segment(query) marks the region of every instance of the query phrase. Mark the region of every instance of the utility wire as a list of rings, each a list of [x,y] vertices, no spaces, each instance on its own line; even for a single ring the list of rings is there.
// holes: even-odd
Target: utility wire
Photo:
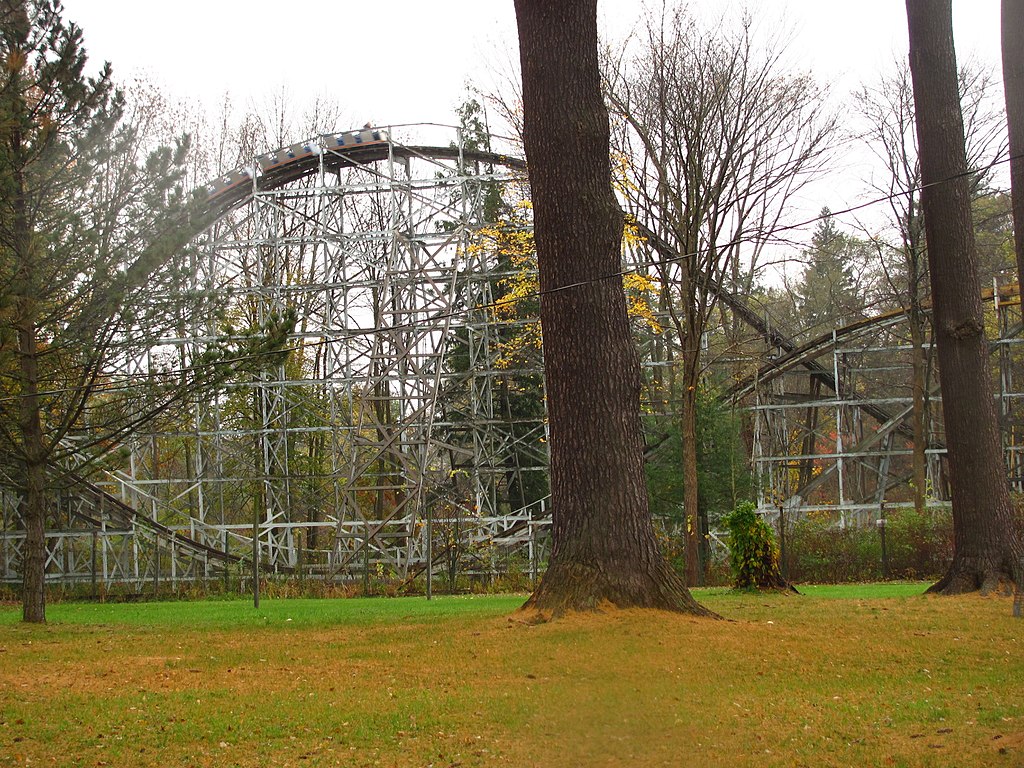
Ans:
[[[269,354],[277,355],[326,346],[356,338],[375,335],[380,332],[424,329],[424,325],[464,317],[471,311],[494,312],[503,307],[516,304],[524,300],[539,298],[634,274],[641,274],[634,269],[625,269],[584,280],[528,293],[509,299],[503,299],[447,312],[440,312],[419,323],[406,323],[353,330],[309,343],[295,344],[268,352],[245,354],[212,362],[212,366],[236,365]],[[917,192],[968,177],[1017,160],[1024,159],[1024,154],[995,160],[984,166],[967,170],[939,180],[883,195],[829,214],[833,217],[846,215]],[[211,364],[200,367],[189,367],[136,374],[127,376],[151,381],[155,377],[165,378],[198,375]],[[772,229],[771,235],[798,230],[821,221],[827,217],[819,215],[806,220]],[[99,393],[130,391],[142,385],[134,383],[124,383],[97,387],[92,391]],[[71,387],[39,391],[35,396],[40,397],[55,396],[79,391],[79,388]],[[699,250],[660,260],[658,264],[677,263],[701,254]],[[720,249],[733,247],[751,241],[752,237],[741,237],[716,246]],[[29,396],[20,394],[0,397],[0,404],[17,401]]]

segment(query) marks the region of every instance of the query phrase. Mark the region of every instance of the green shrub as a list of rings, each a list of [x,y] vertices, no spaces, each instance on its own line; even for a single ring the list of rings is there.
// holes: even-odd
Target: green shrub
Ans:
[[[794,582],[823,583],[859,582],[877,580],[884,577],[881,534],[877,526],[840,525],[835,516],[825,513],[814,512],[787,526],[786,566],[789,578]],[[919,515],[912,508],[889,511],[886,523],[886,547],[888,558],[888,577],[894,579],[921,579],[938,578],[944,573],[952,559],[952,524],[949,510],[931,510]]]
[[[951,514],[949,510],[943,510],[918,514],[912,508],[896,512],[888,516],[886,527],[886,540],[889,563],[889,577],[894,578],[937,578],[944,574],[952,560],[953,538]]]
[[[771,528],[757,512],[754,504],[750,502],[743,502],[721,520],[729,533],[730,563],[734,578],[734,584],[737,588],[770,587],[781,586],[782,582],[779,572],[779,551]]]

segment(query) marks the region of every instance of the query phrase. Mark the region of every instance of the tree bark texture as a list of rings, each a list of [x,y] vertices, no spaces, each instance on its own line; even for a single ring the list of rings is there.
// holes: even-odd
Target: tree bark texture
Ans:
[[[1024,275],[1024,0],[1001,0],[1001,43],[1003,76],[1009,141],[1012,200],[1015,240],[1015,251],[1019,283]]]
[[[556,616],[570,610],[596,610],[604,603],[711,614],[696,603],[660,552],[649,513],[645,484],[639,404],[641,378],[637,354],[632,344],[620,274],[622,215],[611,189],[608,116],[601,96],[597,53],[596,0],[515,0],[523,78],[524,140],[532,188],[541,290],[541,312],[548,406],[554,546],[548,569],[525,608]]]
[[[922,195],[933,304],[933,314],[952,491],[954,530],[954,556],[949,572],[930,590],[950,594],[992,589],[1005,584],[1018,569],[1021,545],[1014,535],[1011,506],[992,392],[976,258],[962,114],[960,107],[952,29],[951,0],[907,0],[911,68],[923,188]]]
[[[35,349],[36,341],[35,328],[30,318],[22,319],[18,330],[22,384],[24,388],[21,394],[19,423],[24,454],[24,477],[22,481],[22,497],[20,507],[26,535],[23,547],[23,618],[24,622],[45,623],[45,563],[46,557],[45,534],[46,512],[46,459],[38,396],[38,378]]]
[[[45,533],[45,493],[46,489],[45,476],[45,462],[31,460],[26,464],[22,490],[23,494],[20,507],[26,533],[23,551],[23,618],[24,622],[39,623],[45,622],[45,564],[46,556]]]
[[[22,480],[20,509],[26,533],[22,551],[23,587],[22,592],[23,622],[45,623],[45,588],[46,468],[47,454],[44,441],[39,394],[39,379],[36,318],[37,308],[34,297],[37,275],[32,228],[29,219],[25,175],[19,167],[13,174],[11,246],[15,269],[16,320],[13,325],[17,335],[20,396],[18,403],[22,466],[24,473]],[[22,151],[22,134],[16,127],[11,133],[11,147],[18,151]]]

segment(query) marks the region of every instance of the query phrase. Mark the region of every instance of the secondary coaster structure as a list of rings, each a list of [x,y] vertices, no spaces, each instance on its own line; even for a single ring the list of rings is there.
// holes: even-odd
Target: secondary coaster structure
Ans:
[[[758,480],[758,508],[778,523],[777,515],[786,515],[791,523],[810,512],[829,516],[839,525],[884,527],[886,512],[913,507],[912,453],[917,449],[923,455],[928,509],[949,509],[950,497],[943,416],[933,344],[929,338],[924,349],[926,362],[923,444],[915,449],[913,427],[913,362],[906,310],[897,307],[794,344],[780,337],[747,378],[736,381],[725,396],[746,402],[751,413],[752,461]],[[1024,421],[1020,413],[1023,331],[1019,285],[1011,282],[982,291],[989,325],[993,395],[997,406],[1009,483],[1015,492],[1024,491]]]

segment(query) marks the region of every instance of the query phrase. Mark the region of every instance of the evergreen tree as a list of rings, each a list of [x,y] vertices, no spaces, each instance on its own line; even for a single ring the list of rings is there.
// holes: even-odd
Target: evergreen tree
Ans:
[[[68,458],[79,467],[204,384],[215,383],[209,366],[226,351],[213,349],[189,360],[166,347],[162,358],[152,352],[158,340],[181,335],[206,297],[188,290],[192,266],[186,245],[201,225],[180,185],[188,141],[146,152],[145,138],[123,120],[125,98],[113,85],[110,65],[88,78],[80,28],[63,21],[59,0],[0,0],[0,164],[0,367],[6,382],[0,403],[0,468],[19,497],[26,537],[22,557],[24,581],[23,616],[26,621],[44,622],[47,505],[57,489]],[[291,318],[285,318],[272,338],[251,334],[243,360],[259,360],[261,352],[278,348]]]
[[[173,250],[168,234],[181,197],[173,189],[185,146],[153,154],[142,168],[134,164],[133,131],[120,126],[124,98],[112,85],[109,65],[94,78],[84,76],[86,57],[79,28],[63,22],[61,4],[55,0],[2,0],[0,7],[0,56],[6,64],[0,78],[0,283],[0,363],[10,383],[3,410],[5,468],[21,496],[21,513],[27,534],[23,553],[25,621],[45,620],[44,585],[46,497],[49,465],[60,451],[63,439],[88,415],[88,392],[103,381],[106,354],[146,321],[150,307],[133,314],[119,311],[124,298],[137,292]],[[141,216],[151,225],[148,231],[137,226]],[[160,244],[156,247],[138,249],[146,241]]]
[[[859,274],[870,255],[867,244],[839,229],[828,208],[823,208],[810,246],[803,254],[806,263],[797,293],[797,307],[802,326],[811,337],[832,329],[842,327],[864,316],[864,300]]]

